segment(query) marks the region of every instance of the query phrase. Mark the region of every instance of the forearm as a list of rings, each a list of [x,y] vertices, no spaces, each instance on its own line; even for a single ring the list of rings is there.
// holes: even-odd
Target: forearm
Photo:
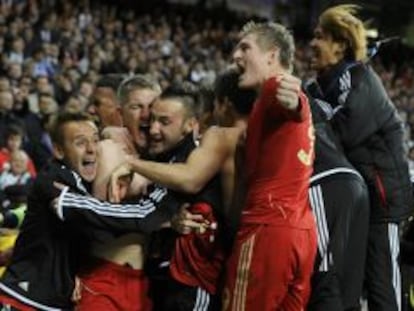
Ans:
[[[196,193],[207,183],[209,179],[204,180],[202,175],[197,173],[197,171],[190,168],[184,163],[176,163],[172,164],[160,163],[138,159],[133,159],[129,162],[133,171],[147,178],[153,182],[164,186],[170,189],[182,192],[192,193]]]
[[[114,204],[107,202],[100,201],[92,197],[69,192],[65,188],[59,197],[56,212],[57,216],[63,221],[72,222],[81,220],[94,227],[103,228],[111,231],[123,233],[132,232],[140,232],[149,233],[160,228],[166,222],[172,217],[174,211],[178,209],[179,203],[173,197],[168,195],[166,191],[154,191],[147,198],[143,198],[132,204]]]

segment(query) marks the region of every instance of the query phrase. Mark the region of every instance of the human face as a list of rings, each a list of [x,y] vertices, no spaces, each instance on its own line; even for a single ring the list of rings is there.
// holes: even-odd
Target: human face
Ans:
[[[69,122],[64,125],[62,129],[63,133],[63,143],[61,146],[55,145],[55,157],[64,161],[69,167],[80,175],[86,182],[91,182],[96,178],[97,164],[97,147],[99,139],[97,129],[93,122],[89,121],[81,121],[77,122]]]
[[[150,109],[154,102],[157,98],[159,94],[155,91],[151,89],[137,89],[130,91],[125,101],[122,106],[122,115],[124,124],[130,132],[133,138],[135,143],[138,147],[143,149],[147,147],[148,143],[148,133],[150,122]]]
[[[310,62],[311,68],[317,72],[321,72],[340,62],[343,58],[345,49],[344,44],[333,40],[332,36],[328,33],[323,31],[323,29],[318,25],[315,29],[313,38],[310,44],[312,51],[312,56]]]
[[[122,126],[122,119],[119,107],[116,100],[116,97],[113,90],[109,88],[105,87],[97,87],[94,93],[94,104],[96,113],[98,116],[103,127],[112,126]]]
[[[173,148],[188,134],[192,131],[195,121],[193,118],[187,118],[185,109],[180,101],[175,99],[163,99],[155,102],[151,110],[150,138],[149,149],[150,154],[155,155],[170,151]]]
[[[22,137],[19,135],[10,135],[7,140],[7,148],[12,152],[20,149],[20,148],[22,144]]]
[[[16,151],[11,154],[10,164],[11,170],[14,174],[18,175],[22,174],[27,171],[27,161],[28,159],[26,154],[22,151]]]
[[[258,89],[266,79],[270,78],[275,60],[275,50],[273,49],[265,50],[258,45],[257,40],[257,34],[251,33],[241,39],[233,51],[233,61],[237,67],[240,73],[239,80],[239,87],[244,88],[251,88]]]
[[[7,91],[8,92],[1,92],[0,95],[0,112],[1,110],[6,111],[11,111],[13,107],[14,101],[12,93]]]

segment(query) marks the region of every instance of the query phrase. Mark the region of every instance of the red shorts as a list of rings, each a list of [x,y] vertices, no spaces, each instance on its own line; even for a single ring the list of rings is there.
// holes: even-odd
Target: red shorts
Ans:
[[[77,305],[75,310],[80,311],[122,311],[150,311],[153,305],[147,295],[148,289],[148,280],[144,275],[142,270],[136,270],[129,267],[101,260],[97,267],[87,274],[79,276],[82,284],[81,299]]]
[[[314,260],[316,252],[316,232],[312,229],[299,229],[288,227],[261,225],[245,225],[238,234],[235,242],[233,251],[228,261],[223,299],[223,311],[242,311],[246,310],[263,311],[274,310],[293,311],[304,311],[310,292],[310,281],[313,270]]]
[[[36,309],[21,302],[12,297],[9,296],[5,294],[0,294],[0,304],[1,310],[6,310],[31,311],[35,311]]]

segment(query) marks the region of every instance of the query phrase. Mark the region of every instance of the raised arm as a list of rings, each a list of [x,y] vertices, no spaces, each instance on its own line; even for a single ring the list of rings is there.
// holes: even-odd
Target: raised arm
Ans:
[[[266,106],[266,112],[268,116],[274,118],[274,117],[278,118],[282,117],[287,120],[292,120],[298,122],[304,121],[305,117],[302,107],[308,104],[306,95],[301,90],[301,79],[287,73],[280,76],[268,80],[265,83],[262,90],[262,96],[264,97]]]
[[[161,184],[168,188],[181,192],[196,193],[200,191],[215,174],[219,171],[229,152],[225,140],[226,138],[221,129],[213,127],[208,130],[204,135],[199,146],[192,152],[185,163],[175,163],[171,164],[146,161],[139,159],[129,159],[127,163],[123,165],[123,169],[119,168],[115,170],[112,176],[112,180],[117,180],[127,165],[127,170],[131,170],[146,177],[155,183]]]

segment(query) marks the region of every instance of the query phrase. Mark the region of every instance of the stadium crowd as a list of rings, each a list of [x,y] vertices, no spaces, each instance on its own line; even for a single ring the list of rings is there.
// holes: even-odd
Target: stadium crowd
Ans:
[[[144,146],[140,146],[140,134],[129,128],[126,115],[118,122],[114,111],[104,112],[105,98],[115,97],[121,102],[130,95],[135,83],[152,92],[147,94],[150,102],[161,95],[161,102],[177,98],[180,94],[169,94],[168,90],[178,85],[201,89],[210,95],[228,64],[240,38],[240,30],[248,18],[221,10],[210,12],[197,12],[184,6],[168,4],[168,8],[140,13],[117,6],[91,1],[10,0],[0,2],[0,196],[3,222],[11,221],[14,227],[20,226],[24,214],[20,211],[25,205],[30,188],[39,172],[54,158],[59,159],[54,148],[61,134],[55,123],[79,122],[78,126],[93,139],[96,135],[86,125],[90,120],[85,117],[66,121],[58,115],[74,115],[87,112],[100,130],[107,126],[126,126],[131,133],[109,132],[107,136],[119,138],[125,144],[125,135],[132,135],[136,148],[126,145],[122,151],[128,150],[124,160],[137,153],[145,157]],[[396,64],[383,63],[380,53],[370,60],[404,123],[406,153],[409,158],[410,172],[414,177],[414,66],[409,60]],[[315,76],[309,65],[311,51],[305,37],[295,33],[295,47],[294,74],[305,81]],[[120,216],[119,227],[100,218],[91,222],[99,228],[108,226],[117,232],[116,237],[138,231],[146,232],[149,225],[127,221]],[[134,179],[137,188],[144,193],[144,197],[155,204],[175,204],[176,197],[169,193],[158,201],[153,199],[163,188],[150,189],[146,180]],[[10,258],[10,241],[4,238],[11,235],[13,242],[17,232],[4,230],[0,246],[3,250],[0,261],[4,266]],[[141,297],[142,310],[148,310],[164,299],[173,306],[182,304],[184,300],[153,296],[153,302],[147,302]],[[213,110],[213,102],[204,99],[196,111],[197,118]],[[64,194],[59,217],[78,219],[78,215],[65,205]],[[185,197],[193,203],[211,199],[211,191],[216,191],[215,186],[209,184],[205,196]],[[200,310],[208,304],[205,291],[195,292]],[[68,196],[66,203],[83,200],[102,209],[107,208],[85,198]],[[81,300],[80,311],[93,291],[83,291],[83,298],[77,298],[75,289],[73,300]],[[210,227],[200,240],[208,246],[214,236],[209,233]],[[114,90],[111,94],[98,95],[98,90],[105,87]],[[117,203],[116,193],[108,198],[105,189],[101,197]],[[147,115],[138,117],[143,126],[151,118]],[[95,255],[108,259],[95,244]],[[182,190],[173,182],[169,183],[159,178],[174,190]],[[173,258],[176,262],[175,270],[180,271],[182,259]],[[191,241],[182,239],[183,247],[191,247]],[[88,174],[88,169],[80,169],[82,178]],[[161,214],[156,216],[165,221],[170,216]],[[200,136],[205,130],[202,123],[198,128]],[[108,149],[113,148],[115,153],[121,151],[109,143]],[[178,289],[174,287],[173,295],[180,298]],[[83,284],[88,284],[88,275],[83,276]],[[73,181],[67,177],[64,181],[70,186]],[[111,169],[117,167],[120,163],[111,163]],[[148,287],[144,279],[139,286]],[[13,215],[9,215],[9,210],[18,210]],[[175,158],[170,162],[186,162]],[[82,187],[76,184],[78,191],[82,194]],[[145,80],[136,82],[137,75]],[[127,307],[119,302],[120,310]],[[157,175],[150,179],[158,182]],[[148,177],[144,169],[140,174]],[[142,248],[133,251],[144,253]],[[109,164],[113,155],[108,155]],[[157,110],[152,117],[157,118]],[[128,292],[128,287],[121,288]]]

